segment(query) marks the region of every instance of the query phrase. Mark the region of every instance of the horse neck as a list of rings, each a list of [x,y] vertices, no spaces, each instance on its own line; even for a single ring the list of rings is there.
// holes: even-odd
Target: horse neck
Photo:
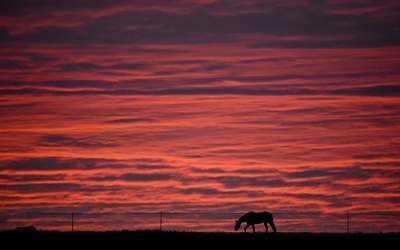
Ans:
[[[247,214],[246,214],[242,216],[238,219],[238,223],[242,223],[247,221],[248,219],[248,218]]]

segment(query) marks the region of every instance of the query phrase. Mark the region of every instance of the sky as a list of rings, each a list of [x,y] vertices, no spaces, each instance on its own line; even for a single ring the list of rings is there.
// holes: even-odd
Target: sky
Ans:
[[[179,230],[233,232],[234,220],[247,211],[268,211],[273,213],[277,230],[283,232],[400,232],[400,2],[395,0],[311,0],[307,1],[277,0],[132,1],[86,0],[55,1],[51,0],[5,0],[0,12],[0,230],[33,223],[40,229],[74,230],[131,230],[152,229]],[[257,225],[257,231],[264,231],[263,225]]]

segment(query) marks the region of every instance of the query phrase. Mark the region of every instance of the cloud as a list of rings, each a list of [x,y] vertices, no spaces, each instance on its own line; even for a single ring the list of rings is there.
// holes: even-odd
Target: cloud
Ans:
[[[94,159],[86,158],[82,158],[70,159],[55,157],[36,157],[34,158],[26,158],[16,159],[9,161],[2,161],[1,164],[3,170],[7,169],[11,171],[52,171],[67,170],[92,169],[108,167],[113,166],[112,161],[105,159],[101,159],[92,158]]]
[[[69,136],[61,135],[46,135],[39,139],[37,143],[38,146],[57,147],[55,146],[72,147],[78,147],[82,148],[93,147],[113,147],[117,145],[109,142],[109,140],[105,141],[98,138],[83,137],[79,138]]]
[[[386,13],[391,13],[394,7],[389,4],[383,8],[379,5],[371,3],[364,13],[358,13],[354,10],[362,9],[364,5],[336,4],[331,5],[311,3],[310,5],[273,5],[269,3],[262,6],[255,5],[251,8],[235,8],[229,4],[203,4],[202,8],[196,9],[196,4],[182,12],[177,4],[168,10],[160,5],[154,5],[152,11],[143,4],[124,3],[118,2],[93,4],[90,0],[87,4],[56,4],[45,1],[42,8],[38,8],[41,4],[18,6],[10,4],[1,14],[8,18],[20,19],[25,16],[30,17],[34,29],[24,33],[13,34],[15,22],[10,21],[6,27],[2,42],[57,43],[84,44],[138,44],[151,42],[184,43],[212,43],[226,41],[234,42],[236,34],[257,34],[270,35],[278,37],[293,36],[331,37],[331,41],[322,42],[300,41],[273,43],[266,43],[262,46],[300,47],[307,48],[314,46],[321,47],[364,47],[393,46],[398,44],[399,36],[396,20],[379,18]],[[72,13],[78,15],[74,24],[67,24],[73,17]],[[345,40],[337,41],[334,37],[349,35]],[[41,13],[50,13],[52,20],[47,17]],[[28,22],[28,18],[21,21]],[[342,9],[344,12],[336,11]]]

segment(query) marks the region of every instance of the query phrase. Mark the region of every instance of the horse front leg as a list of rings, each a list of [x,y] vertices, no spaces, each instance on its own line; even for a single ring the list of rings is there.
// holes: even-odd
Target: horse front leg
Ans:
[[[252,224],[253,233],[255,233],[255,226],[256,225]]]
[[[245,234],[247,231],[246,232],[247,228],[251,225],[250,224],[246,224],[246,227],[245,225],[244,230]]]
[[[264,224],[265,226],[266,234],[268,231],[268,223],[265,222]]]

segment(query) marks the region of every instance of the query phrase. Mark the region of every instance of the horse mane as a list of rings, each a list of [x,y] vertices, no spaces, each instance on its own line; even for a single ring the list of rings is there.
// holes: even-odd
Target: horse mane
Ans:
[[[241,216],[240,217],[238,220],[238,222],[246,222],[246,221],[248,218],[250,216],[256,213],[254,211],[250,211],[246,213]]]

